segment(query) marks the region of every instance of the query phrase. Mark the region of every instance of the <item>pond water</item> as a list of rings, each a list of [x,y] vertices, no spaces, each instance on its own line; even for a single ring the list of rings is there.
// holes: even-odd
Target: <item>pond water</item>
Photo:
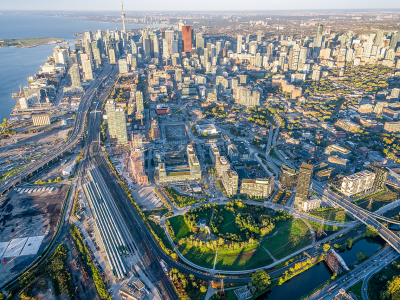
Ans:
[[[278,300],[282,299],[289,300],[296,300],[331,278],[332,272],[326,264],[325,262],[320,262],[306,271],[298,275],[280,286],[275,287],[270,291],[258,297],[257,300]],[[378,251],[386,243],[379,237],[375,238],[369,238],[363,239],[355,243],[351,249],[347,249],[339,253],[342,257],[348,266],[357,263],[357,253],[364,252],[368,257]]]

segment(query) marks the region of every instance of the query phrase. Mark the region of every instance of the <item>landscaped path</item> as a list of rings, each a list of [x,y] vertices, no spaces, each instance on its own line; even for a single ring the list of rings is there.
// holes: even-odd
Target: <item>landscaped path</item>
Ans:
[[[302,218],[300,219],[306,224],[310,231],[312,235],[313,239],[312,245],[314,246],[316,243],[316,233],[310,224],[307,222]]]
[[[275,263],[277,260],[265,247],[261,245],[262,247],[269,255],[273,260]]]
[[[185,258],[182,254],[177,248],[166,227],[165,223],[165,219],[161,219],[161,225],[166,233],[167,237],[169,240],[175,251],[178,255],[180,259],[188,265],[199,270],[213,274],[228,274],[235,275],[244,274],[257,271],[259,270],[263,270],[271,268],[303,252],[313,248],[313,245],[309,245],[283,258],[279,260],[274,261],[272,264],[254,269],[239,271],[235,271],[219,270],[211,269],[200,266],[197,265]],[[333,238],[337,237],[341,234],[343,234],[348,231],[352,230],[358,224],[354,224],[353,226],[345,228],[317,242],[316,244],[322,244],[328,241]]]

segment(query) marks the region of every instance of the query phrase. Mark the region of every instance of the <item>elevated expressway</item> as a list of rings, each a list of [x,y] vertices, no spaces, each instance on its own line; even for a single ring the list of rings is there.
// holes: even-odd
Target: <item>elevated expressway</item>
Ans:
[[[74,148],[80,141],[84,133],[86,116],[91,104],[92,99],[96,95],[98,87],[107,79],[111,71],[111,66],[106,66],[99,76],[84,94],[82,98],[77,112],[75,118],[74,128],[67,141],[63,143],[46,155],[29,165],[29,166],[18,172],[0,184],[0,195],[4,194],[19,184],[29,176],[47,165],[64,154],[66,152]]]
[[[400,222],[398,221],[381,216],[365,210],[356,205],[349,201],[339,196],[328,189],[322,190],[324,189],[318,186],[312,187],[319,193],[325,196],[328,201],[341,207],[349,213],[356,219],[360,221],[366,225],[370,225],[377,229],[380,236],[391,246],[400,254],[400,238],[390,230],[380,223],[377,219],[396,224],[400,224]]]

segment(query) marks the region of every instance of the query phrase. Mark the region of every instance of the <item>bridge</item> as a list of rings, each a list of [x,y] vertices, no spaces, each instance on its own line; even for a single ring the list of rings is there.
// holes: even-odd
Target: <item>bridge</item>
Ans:
[[[336,204],[341,207],[356,219],[360,221],[366,225],[370,225],[377,229],[380,236],[391,246],[400,254],[400,238],[390,230],[380,223],[377,219],[396,224],[400,225],[400,221],[393,220],[371,212],[365,210],[356,205],[349,201],[339,196],[335,193],[328,189],[324,189],[317,184],[312,186],[318,193],[322,194],[327,198],[329,202]]]
[[[86,116],[93,98],[97,93],[98,88],[104,80],[108,77],[111,70],[108,65],[102,72],[96,80],[85,93],[82,98],[75,118],[75,122],[73,130],[68,140],[46,155],[29,165],[29,166],[18,172],[0,184],[0,195],[4,194],[26,179],[35,172],[46,166],[53,161],[61,156],[66,152],[74,148],[79,143],[83,136],[85,127]]]

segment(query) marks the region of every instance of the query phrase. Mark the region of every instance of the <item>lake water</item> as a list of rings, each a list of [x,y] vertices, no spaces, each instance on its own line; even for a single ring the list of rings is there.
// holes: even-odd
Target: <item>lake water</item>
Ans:
[[[256,300],[279,300],[283,299],[288,300],[296,300],[320,285],[330,279],[333,274],[329,268],[324,262],[320,262],[306,271],[301,273],[283,284],[274,288],[270,291],[258,297]],[[385,243],[380,237],[372,239],[370,238],[361,240],[354,244],[352,248],[339,253],[342,257],[348,266],[349,266],[358,262],[356,254],[362,252],[370,256],[378,251]]]
[[[33,15],[0,15],[0,39],[29,38],[38,38],[51,37],[62,38],[73,44],[73,35],[88,30],[94,31],[100,29],[104,31],[108,29],[111,31],[117,29],[122,31],[122,24],[115,23],[97,22],[68,18]],[[52,56],[54,45],[44,45],[32,48],[15,48],[9,47],[0,49],[0,124],[4,118],[8,118],[18,99],[12,99],[12,93],[19,91],[19,85],[26,86],[28,77],[33,75],[39,71],[41,66],[46,62],[48,56]],[[147,27],[148,25],[125,24],[127,29],[133,29]]]

